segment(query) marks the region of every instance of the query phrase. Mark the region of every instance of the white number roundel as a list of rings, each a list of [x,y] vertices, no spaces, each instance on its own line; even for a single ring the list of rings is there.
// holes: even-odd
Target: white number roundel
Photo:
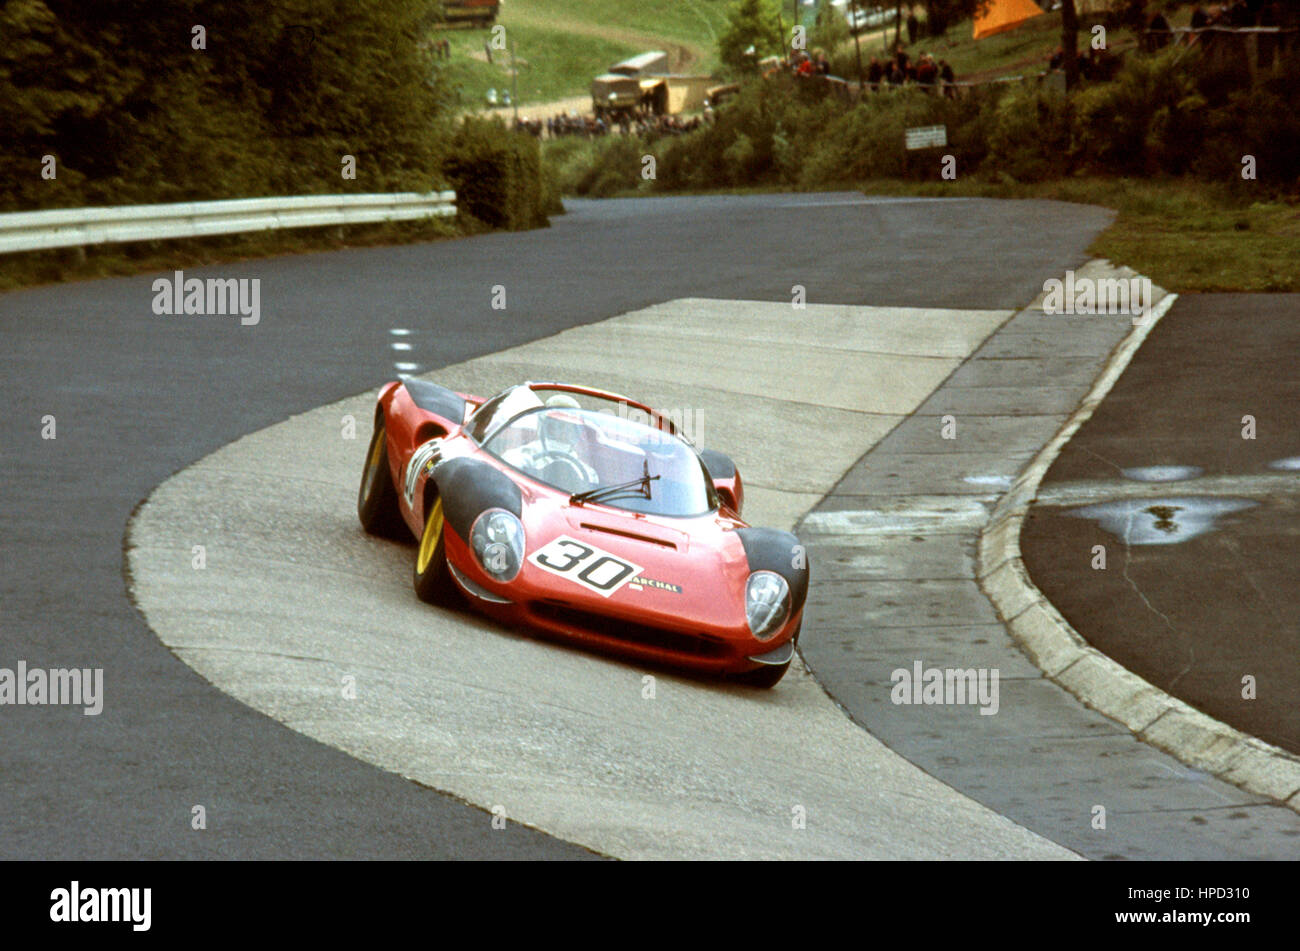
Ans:
[[[641,567],[593,546],[562,535],[554,539],[533,553],[528,560],[545,570],[578,584],[607,598],[641,572]]]

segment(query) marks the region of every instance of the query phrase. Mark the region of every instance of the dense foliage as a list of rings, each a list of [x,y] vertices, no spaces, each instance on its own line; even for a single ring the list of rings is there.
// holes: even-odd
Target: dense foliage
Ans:
[[[541,167],[540,147],[537,140],[531,136],[509,133],[501,119],[469,119],[462,123],[451,143],[450,153],[444,166],[450,185],[457,190],[459,211],[490,227],[517,230],[546,226],[546,212],[557,210],[558,197],[548,193]]]
[[[456,123],[426,43],[432,9],[427,0],[17,0],[0,0],[0,128],[5,142],[0,157],[0,209],[23,209],[316,193],[425,191],[448,184]],[[538,214],[518,212],[519,195],[502,195],[500,213],[481,212],[482,220],[538,223]],[[540,194],[536,165],[523,164],[509,182],[536,197]],[[499,150],[512,151],[514,135],[498,128],[475,137],[496,134]],[[346,155],[354,157],[355,176],[347,175]],[[45,156],[55,157],[53,179]]]
[[[782,53],[784,49],[782,26],[775,0],[737,0],[729,10],[726,24],[718,37],[719,56],[725,67],[738,74],[757,72],[758,62],[765,56]]]
[[[1295,63],[1254,81],[1243,72],[1216,71],[1194,53],[1170,49],[1157,56],[1131,56],[1114,81],[1091,84],[1068,96],[1047,84],[984,87],[953,99],[915,86],[869,95],[853,104],[819,94],[818,85],[783,74],[750,82],[735,99],[718,110],[715,123],[689,135],[630,143],[599,143],[582,155],[569,151],[555,167],[567,192],[598,195],[650,188],[667,191],[766,186],[817,189],[885,177],[939,177],[939,152],[955,156],[959,176],[977,175],[1000,181],[1037,182],[1080,174],[1125,175],[1185,175],[1228,183],[1241,180],[1243,156],[1254,156],[1259,181],[1287,190],[1300,182],[1300,64]],[[948,148],[908,156],[903,147],[905,128],[936,124],[948,126]],[[656,155],[656,181],[644,182],[639,175],[641,153]]]

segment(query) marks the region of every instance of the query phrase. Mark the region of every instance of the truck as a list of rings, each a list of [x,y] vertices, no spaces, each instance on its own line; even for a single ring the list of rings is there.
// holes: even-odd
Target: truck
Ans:
[[[664,114],[667,110],[668,53],[661,51],[650,51],[615,64],[605,73],[595,77],[591,86],[594,114],[612,121],[625,113],[631,116],[639,114]]]
[[[499,11],[500,0],[445,0],[439,5],[438,20],[441,27],[486,27],[495,21]]]

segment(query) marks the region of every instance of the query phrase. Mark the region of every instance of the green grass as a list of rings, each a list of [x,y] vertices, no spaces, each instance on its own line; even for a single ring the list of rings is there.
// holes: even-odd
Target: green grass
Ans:
[[[1115,208],[1118,220],[1091,244],[1090,254],[1130,266],[1172,291],[1300,291],[1300,197],[1266,198],[1244,187],[1214,187],[1198,181],[1080,178],[1037,184],[1000,183],[968,178],[953,182],[873,181],[859,184],[868,193],[1053,199]],[[615,61],[649,49],[667,49],[678,60],[685,56],[691,72],[708,72],[716,67],[715,32],[723,21],[729,0],[513,0],[502,7],[502,19],[522,61],[519,88],[521,105],[588,93],[591,78]],[[396,243],[451,235],[450,225],[417,234],[404,226],[376,226],[348,229],[344,238],[331,229],[90,249],[84,261],[69,252],[40,252],[0,257],[0,290],[61,280],[91,278],[273,254],[326,249],[347,245]],[[926,51],[949,60],[960,78],[972,74],[1036,73],[1059,40],[1059,14],[1048,14],[1013,32],[975,42],[969,20],[952,26],[945,38],[923,38],[908,50],[914,56]],[[489,35],[485,29],[444,32],[453,49],[443,77],[461,87],[464,108],[481,108],[487,88],[509,89],[508,55],[493,65],[472,58]],[[544,160],[561,182],[572,182],[590,168],[597,143],[570,139],[543,143]],[[771,186],[723,190],[732,193],[783,190]],[[1112,48],[1132,38],[1111,33]],[[865,57],[880,49],[878,43],[864,46]]]
[[[716,34],[724,22],[731,0],[512,0],[504,6],[501,21],[509,28],[513,23],[544,22],[566,26],[573,24],[594,24],[601,28],[658,35],[669,43],[708,48],[710,54],[716,55]]]
[[[514,43],[519,70],[518,99],[520,105],[549,101],[589,93],[592,78],[611,64],[642,51],[634,46],[598,37],[566,34],[559,30],[544,27],[514,26],[506,34]],[[451,43],[451,57],[441,68],[441,76],[457,88],[461,107],[469,110],[487,106],[487,89],[496,87],[498,94],[512,90],[510,53],[494,50],[492,64],[470,56],[483,53],[484,42],[490,35],[487,31],[459,30],[446,35]]]
[[[655,48],[668,51],[674,70],[710,74],[717,68],[716,33],[724,19],[729,0],[514,0],[502,6],[499,20],[521,63],[519,73],[519,103],[525,105],[588,94],[592,78],[618,61]],[[445,37],[451,45],[451,59],[443,68],[443,77],[459,89],[462,109],[484,107],[488,89],[510,90],[509,54],[493,50],[494,64],[481,61],[485,42],[491,35],[488,29],[459,29],[433,32],[435,37]]]
[[[1300,206],[1270,201],[1239,207],[1229,205],[1192,208],[1184,218],[1160,209],[1152,211],[1122,209],[1119,221],[1093,244],[1095,254],[1128,264],[1164,286],[1186,291],[1300,291],[1296,262],[1300,257]]]
[[[1001,75],[1035,75],[1046,68],[1048,56],[1060,43],[1061,26],[1059,12],[1034,18],[1015,30],[976,41],[972,37],[972,21],[965,20],[949,28],[944,37],[922,39],[906,49],[914,59],[927,52],[947,60],[952,66],[959,80],[975,75],[994,73]]]
[[[1089,254],[1131,267],[1174,292],[1300,292],[1300,270],[1294,265],[1300,258],[1300,195],[1264,197],[1245,186],[1226,187],[1193,180],[1084,177],[1035,184],[994,182],[972,177],[951,182],[884,179],[845,185],[859,188],[867,194],[983,197],[1003,199],[1045,199],[1107,207],[1117,211],[1116,221],[1090,244]],[[604,143],[575,139],[543,144],[543,158],[562,187],[569,191],[593,165]],[[681,194],[752,194],[792,190],[786,185],[767,185],[690,191]],[[619,196],[664,194],[630,185]]]
[[[1300,292],[1300,275],[1294,263],[1300,259],[1300,197],[1270,198],[1247,190],[1178,179],[1150,180],[1086,178],[1036,184],[1000,184],[977,181],[910,183],[890,180],[866,183],[862,189],[870,194],[962,195],[983,197],[1050,199],[1111,207],[1118,212],[1116,221],[1093,241],[1089,253],[1133,268],[1166,289],[1178,292]]]
[[[907,45],[905,26],[901,34],[904,47],[914,62],[924,53],[947,60],[959,81],[975,78],[984,79],[1013,75],[1036,76],[1047,68],[1048,57],[1061,43],[1061,19],[1059,11],[1036,17],[1015,30],[974,41],[972,20],[964,20],[950,26],[942,37],[919,37],[917,44]],[[1107,34],[1107,45],[1112,50],[1131,47],[1136,40],[1128,30],[1113,30]],[[1082,16],[1078,42],[1081,54],[1086,55],[1091,38],[1090,27],[1100,17]],[[879,55],[882,48],[878,42],[871,47],[870,55]],[[892,50],[893,34],[891,30],[887,46]],[[867,47],[863,46],[864,58],[868,55]]]

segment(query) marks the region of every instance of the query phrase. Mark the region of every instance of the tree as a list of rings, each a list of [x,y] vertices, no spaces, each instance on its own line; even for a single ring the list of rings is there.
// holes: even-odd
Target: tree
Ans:
[[[943,36],[947,31],[949,24],[967,17],[974,17],[980,4],[978,0],[925,0],[927,34],[934,37]]]
[[[718,39],[719,56],[724,65],[739,72],[751,72],[756,70],[758,61],[765,56],[782,52],[785,46],[779,31],[777,11],[771,0],[736,0],[729,11],[726,24]]]
[[[1077,88],[1079,76],[1079,66],[1077,46],[1077,37],[1079,26],[1079,20],[1074,0],[1062,0],[1062,36],[1063,66],[1065,74],[1067,90]]]
[[[850,33],[847,21],[837,8],[825,3],[818,9],[814,25],[810,35],[811,46],[815,49],[819,48],[825,51],[834,71],[839,75],[848,75],[850,71],[844,68],[845,64],[839,61],[839,52],[849,37]],[[855,61],[857,68],[853,72],[861,78],[860,51]],[[854,0],[850,0],[847,8],[851,11],[854,7]],[[855,33],[854,38],[856,48],[858,39]]]
[[[117,204],[336,191],[350,187],[374,191],[427,190],[440,166],[450,113],[426,49],[425,0],[13,0],[0,0],[0,207],[11,209],[76,204]],[[339,175],[343,154],[355,155],[361,171],[353,187]],[[56,177],[42,178],[46,155],[56,159]]]

